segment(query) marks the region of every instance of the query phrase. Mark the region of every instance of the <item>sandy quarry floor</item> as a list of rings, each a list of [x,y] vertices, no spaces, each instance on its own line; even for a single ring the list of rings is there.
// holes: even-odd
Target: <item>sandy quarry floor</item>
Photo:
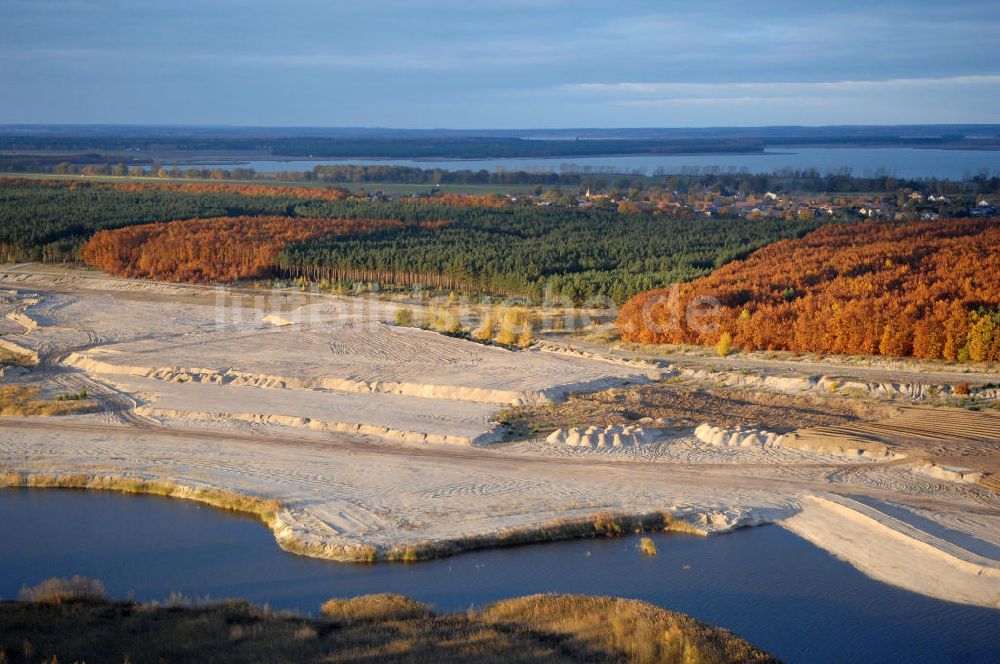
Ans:
[[[0,275],[0,332],[5,345],[38,354],[40,363],[23,376],[10,374],[3,381],[38,384],[49,394],[85,389],[106,407],[101,413],[59,418],[5,418],[0,421],[0,465],[19,472],[138,477],[277,498],[283,506],[273,527],[279,543],[293,549],[309,543],[311,554],[341,559],[361,544],[382,551],[439,544],[447,551],[475,545],[503,533],[532,531],[542,525],[591,518],[602,512],[624,515],[667,511],[710,533],[774,520],[879,579],[926,594],[1000,609],[1000,498],[990,485],[936,468],[913,452],[920,442],[940,463],[993,462],[1000,431],[993,419],[968,420],[960,411],[898,410],[902,403],[814,403],[814,393],[795,396],[763,388],[737,400],[715,380],[653,366],[557,352],[511,352],[390,324],[393,307],[363,307],[342,298],[277,293],[266,303],[242,294],[128,281],[26,269]],[[564,406],[532,406],[568,393],[615,387],[607,398],[582,398],[587,407],[564,416],[611,420],[605,407],[619,409],[618,417],[648,416],[649,442],[628,448],[577,449],[535,438],[506,443],[493,420],[511,402],[559,413]],[[842,442],[769,448],[716,446],[700,441],[688,427],[700,419],[718,426],[752,424],[783,432],[811,427],[812,435]],[[831,452],[858,448],[851,436],[878,434],[888,448],[898,444],[901,430],[910,442],[891,454],[867,456]],[[871,429],[868,421],[884,408],[904,423]],[[650,383],[659,373],[683,381],[669,390]],[[220,318],[220,300],[227,315],[237,299],[241,315]],[[640,390],[636,403],[617,401],[630,390]]]

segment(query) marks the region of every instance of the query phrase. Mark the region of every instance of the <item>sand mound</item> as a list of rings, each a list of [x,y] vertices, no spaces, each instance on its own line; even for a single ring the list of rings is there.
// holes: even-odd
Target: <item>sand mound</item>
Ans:
[[[603,428],[598,427],[559,429],[550,434],[546,440],[552,443],[564,444],[572,447],[593,448],[625,447],[637,445],[651,441],[656,435],[638,426],[617,425]]]
[[[294,321],[272,314],[269,314],[262,319],[263,323],[279,327],[286,326],[294,324]]]
[[[769,431],[753,429],[715,427],[707,423],[703,423],[696,428],[694,432],[696,437],[703,442],[718,446],[770,448],[781,447],[784,436]]]

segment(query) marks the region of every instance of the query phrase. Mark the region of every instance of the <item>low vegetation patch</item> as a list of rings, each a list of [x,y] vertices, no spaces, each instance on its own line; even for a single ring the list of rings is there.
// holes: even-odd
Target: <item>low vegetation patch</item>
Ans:
[[[711,418],[714,425],[730,427],[736,426],[761,427],[782,433],[804,427],[837,425],[876,415],[880,408],[874,404],[852,402],[847,399],[794,396],[721,387],[707,389],[668,380],[649,385],[615,388],[597,392],[571,395],[561,403],[506,408],[496,416],[497,421],[505,426],[508,441],[543,436],[557,429],[594,426],[604,427],[623,424],[634,424],[645,418],[659,419],[669,426],[693,428]]]
[[[24,587],[19,594],[19,600],[25,602],[48,603],[59,603],[76,600],[102,600],[106,598],[106,590],[100,581],[84,577],[75,576],[70,579],[56,578],[49,579],[33,587]]]
[[[100,407],[97,402],[86,398],[86,394],[76,394],[69,398],[65,395],[59,395],[53,399],[40,397],[41,389],[34,386],[9,385],[0,387],[0,416],[56,416],[98,411]]]
[[[0,345],[0,366],[31,366],[37,363],[35,359],[29,355],[17,352]]]
[[[344,599],[332,599],[324,603],[320,608],[322,615],[329,619],[348,622],[391,620],[403,620],[429,617],[432,612],[430,606],[401,595],[387,594],[368,595]]]
[[[0,603],[0,661],[10,664],[33,662],[173,661],[258,662],[335,662],[358,661],[437,663],[477,661],[502,662],[550,661],[557,662],[656,662],[684,664],[743,662],[776,662],[771,656],[727,631],[639,601],[599,597],[540,595],[510,600],[460,614],[436,614],[426,606],[402,596],[381,595],[328,602],[318,620],[284,612],[278,614],[236,599],[207,605],[170,602],[166,605],[106,601],[92,590],[100,585],[86,579],[52,580],[26,592],[22,601]]]

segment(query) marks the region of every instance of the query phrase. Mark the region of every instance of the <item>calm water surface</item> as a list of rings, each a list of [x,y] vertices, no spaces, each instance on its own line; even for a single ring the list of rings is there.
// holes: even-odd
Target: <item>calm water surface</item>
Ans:
[[[570,157],[527,159],[438,160],[365,160],[361,159],[276,161],[268,160],[241,162],[239,166],[252,168],[259,172],[296,171],[312,170],[314,166],[326,164],[386,164],[430,169],[461,170],[563,172],[599,171],[605,169],[628,173],[637,171],[652,176],[660,169],[669,174],[688,172],[692,170],[718,169],[722,172],[746,170],[752,173],[767,173],[788,168],[801,170],[814,168],[823,173],[850,169],[855,176],[871,175],[882,169],[894,177],[963,179],[984,172],[991,175],[1000,175],[1000,151],[951,150],[904,148],[794,148],[767,150],[762,154],[732,155],[635,155],[600,157]],[[201,167],[233,168],[234,164],[207,164]]]
[[[618,595],[646,600],[730,629],[788,662],[1000,662],[1000,611],[938,601],[873,581],[825,552],[773,525],[707,538],[675,534],[654,535],[660,555],[650,559],[639,554],[636,538],[563,542],[469,553],[448,559],[415,564],[369,565],[341,564],[290,555],[279,550],[268,530],[256,521],[192,503],[161,498],[63,490],[4,490],[0,491],[0,597],[14,598],[22,586],[55,576],[85,575],[103,580],[112,596],[123,596],[132,591],[139,600],[162,599],[174,591],[197,597],[242,597],[276,607],[315,613],[319,604],[330,597],[379,592],[403,593],[451,612],[502,598],[542,592]]]

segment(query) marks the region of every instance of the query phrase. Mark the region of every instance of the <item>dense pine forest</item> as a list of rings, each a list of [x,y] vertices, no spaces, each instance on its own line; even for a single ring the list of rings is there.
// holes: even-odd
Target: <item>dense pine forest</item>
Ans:
[[[1000,256],[1000,219],[965,219],[891,223],[874,221],[855,224],[828,225],[800,239],[775,242],[741,261],[726,265],[709,276],[688,283],[676,297],[669,291],[650,291],[630,300],[621,310],[618,323],[625,340],[652,343],[715,344],[725,333],[736,348],[759,349],[989,361],[1000,360]],[[679,315],[695,297],[717,298],[723,307],[718,326],[697,329]]]
[[[458,207],[451,205],[392,202],[358,204],[344,201],[307,204],[296,209],[299,213],[330,217],[396,218],[408,221],[448,220],[441,228],[422,228],[409,223],[398,230],[341,238],[324,238],[305,244],[292,244],[278,257],[279,267],[294,276],[304,275],[312,279],[353,280],[367,273],[376,280],[403,285],[427,281],[425,275],[444,275],[439,287],[504,295],[525,295],[538,302],[548,293],[578,303],[596,297],[606,297],[619,304],[635,293],[664,284],[693,279],[774,240],[801,235],[819,225],[814,221],[715,219],[681,219],[643,214],[622,214],[612,210],[585,210],[538,206]]]

